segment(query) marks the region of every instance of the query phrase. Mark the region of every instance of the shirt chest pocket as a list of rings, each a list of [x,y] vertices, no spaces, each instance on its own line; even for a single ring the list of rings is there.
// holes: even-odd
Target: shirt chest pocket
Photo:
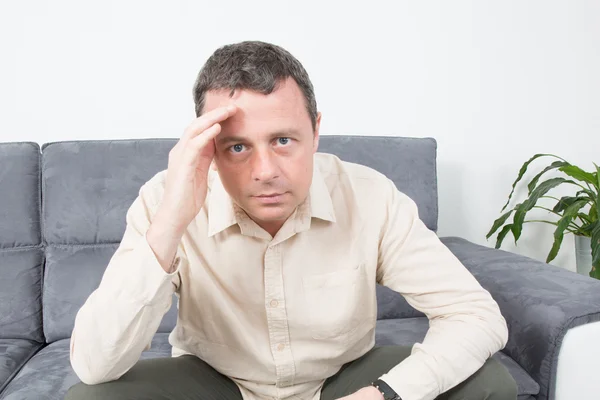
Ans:
[[[351,335],[368,322],[368,317],[370,301],[365,301],[368,294],[368,287],[361,263],[353,267],[329,273],[305,276],[302,279],[305,303],[312,337],[320,340],[331,339],[342,340]]]

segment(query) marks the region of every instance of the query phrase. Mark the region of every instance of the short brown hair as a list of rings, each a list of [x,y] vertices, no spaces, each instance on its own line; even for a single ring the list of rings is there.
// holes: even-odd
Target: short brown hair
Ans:
[[[316,126],[317,108],[313,86],[306,71],[300,62],[286,50],[276,45],[258,41],[245,41],[224,46],[216,50],[209,58],[200,71],[194,85],[193,92],[196,116],[200,116],[203,110],[206,93],[211,90],[229,89],[232,96],[236,89],[246,89],[265,94],[269,94],[274,91],[279,83],[289,77],[293,78],[301,90],[306,100],[306,106],[314,130]]]

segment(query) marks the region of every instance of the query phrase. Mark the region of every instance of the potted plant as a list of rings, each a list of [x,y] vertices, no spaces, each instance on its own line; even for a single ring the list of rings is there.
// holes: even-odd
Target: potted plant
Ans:
[[[556,159],[533,177],[527,186],[528,192],[527,198],[510,209],[495,220],[486,238],[489,239],[496,231],[500,230],[497,236],[495,248],[499,248],[505,238],[510,232],[513,236],[516,244],[521,234],[524,224],[538,222],[555,225],[554,240],[546,259],[547,264],[556,257],[563,241],[565,233],[573,233],[575,237],[578,272],[585,273],[594,278],[600,279],[600,223],[598,219],[600,212],[600,167],[594,164],[596,171],[588,172],[553,154],[536,154],[523,164],[513,185],[507,201],[501,211],[505,211],[509,205],[517,185],[533,161],[542,157],[549,157]],[[575,190],[571,196],[565,196],[558,198],[548,195],[548,192],[560,185],[569,185]],[[549,220],[543,219],[525,219],[526,214],[534,208],[546,210],[555,217]],[[553,170],[563,172],[567,177],[554,177],[540,182],[542,175]],[[554,206],[537,204],[546,201],[551,200],[555,202]],[[508,220],[513,215],[512,221]]]

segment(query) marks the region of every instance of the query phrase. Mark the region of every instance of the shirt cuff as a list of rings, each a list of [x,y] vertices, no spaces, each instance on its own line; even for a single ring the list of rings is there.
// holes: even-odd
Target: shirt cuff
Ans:
[[[433,400],[440,394],[437,383],[432,372],[423,360],[420,359],[421,354],[412,352],[414,353],[388,372],[379,378],[388,384],[403,400]]]

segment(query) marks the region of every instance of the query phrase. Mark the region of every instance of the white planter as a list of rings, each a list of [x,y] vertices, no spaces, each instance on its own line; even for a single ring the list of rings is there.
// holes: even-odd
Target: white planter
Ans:
[[[591,244],[591,239],[592,238],[578,235],[574,235],[575,239],[576,265],[577,273],[588,276],[591,270],[592,259]]]

